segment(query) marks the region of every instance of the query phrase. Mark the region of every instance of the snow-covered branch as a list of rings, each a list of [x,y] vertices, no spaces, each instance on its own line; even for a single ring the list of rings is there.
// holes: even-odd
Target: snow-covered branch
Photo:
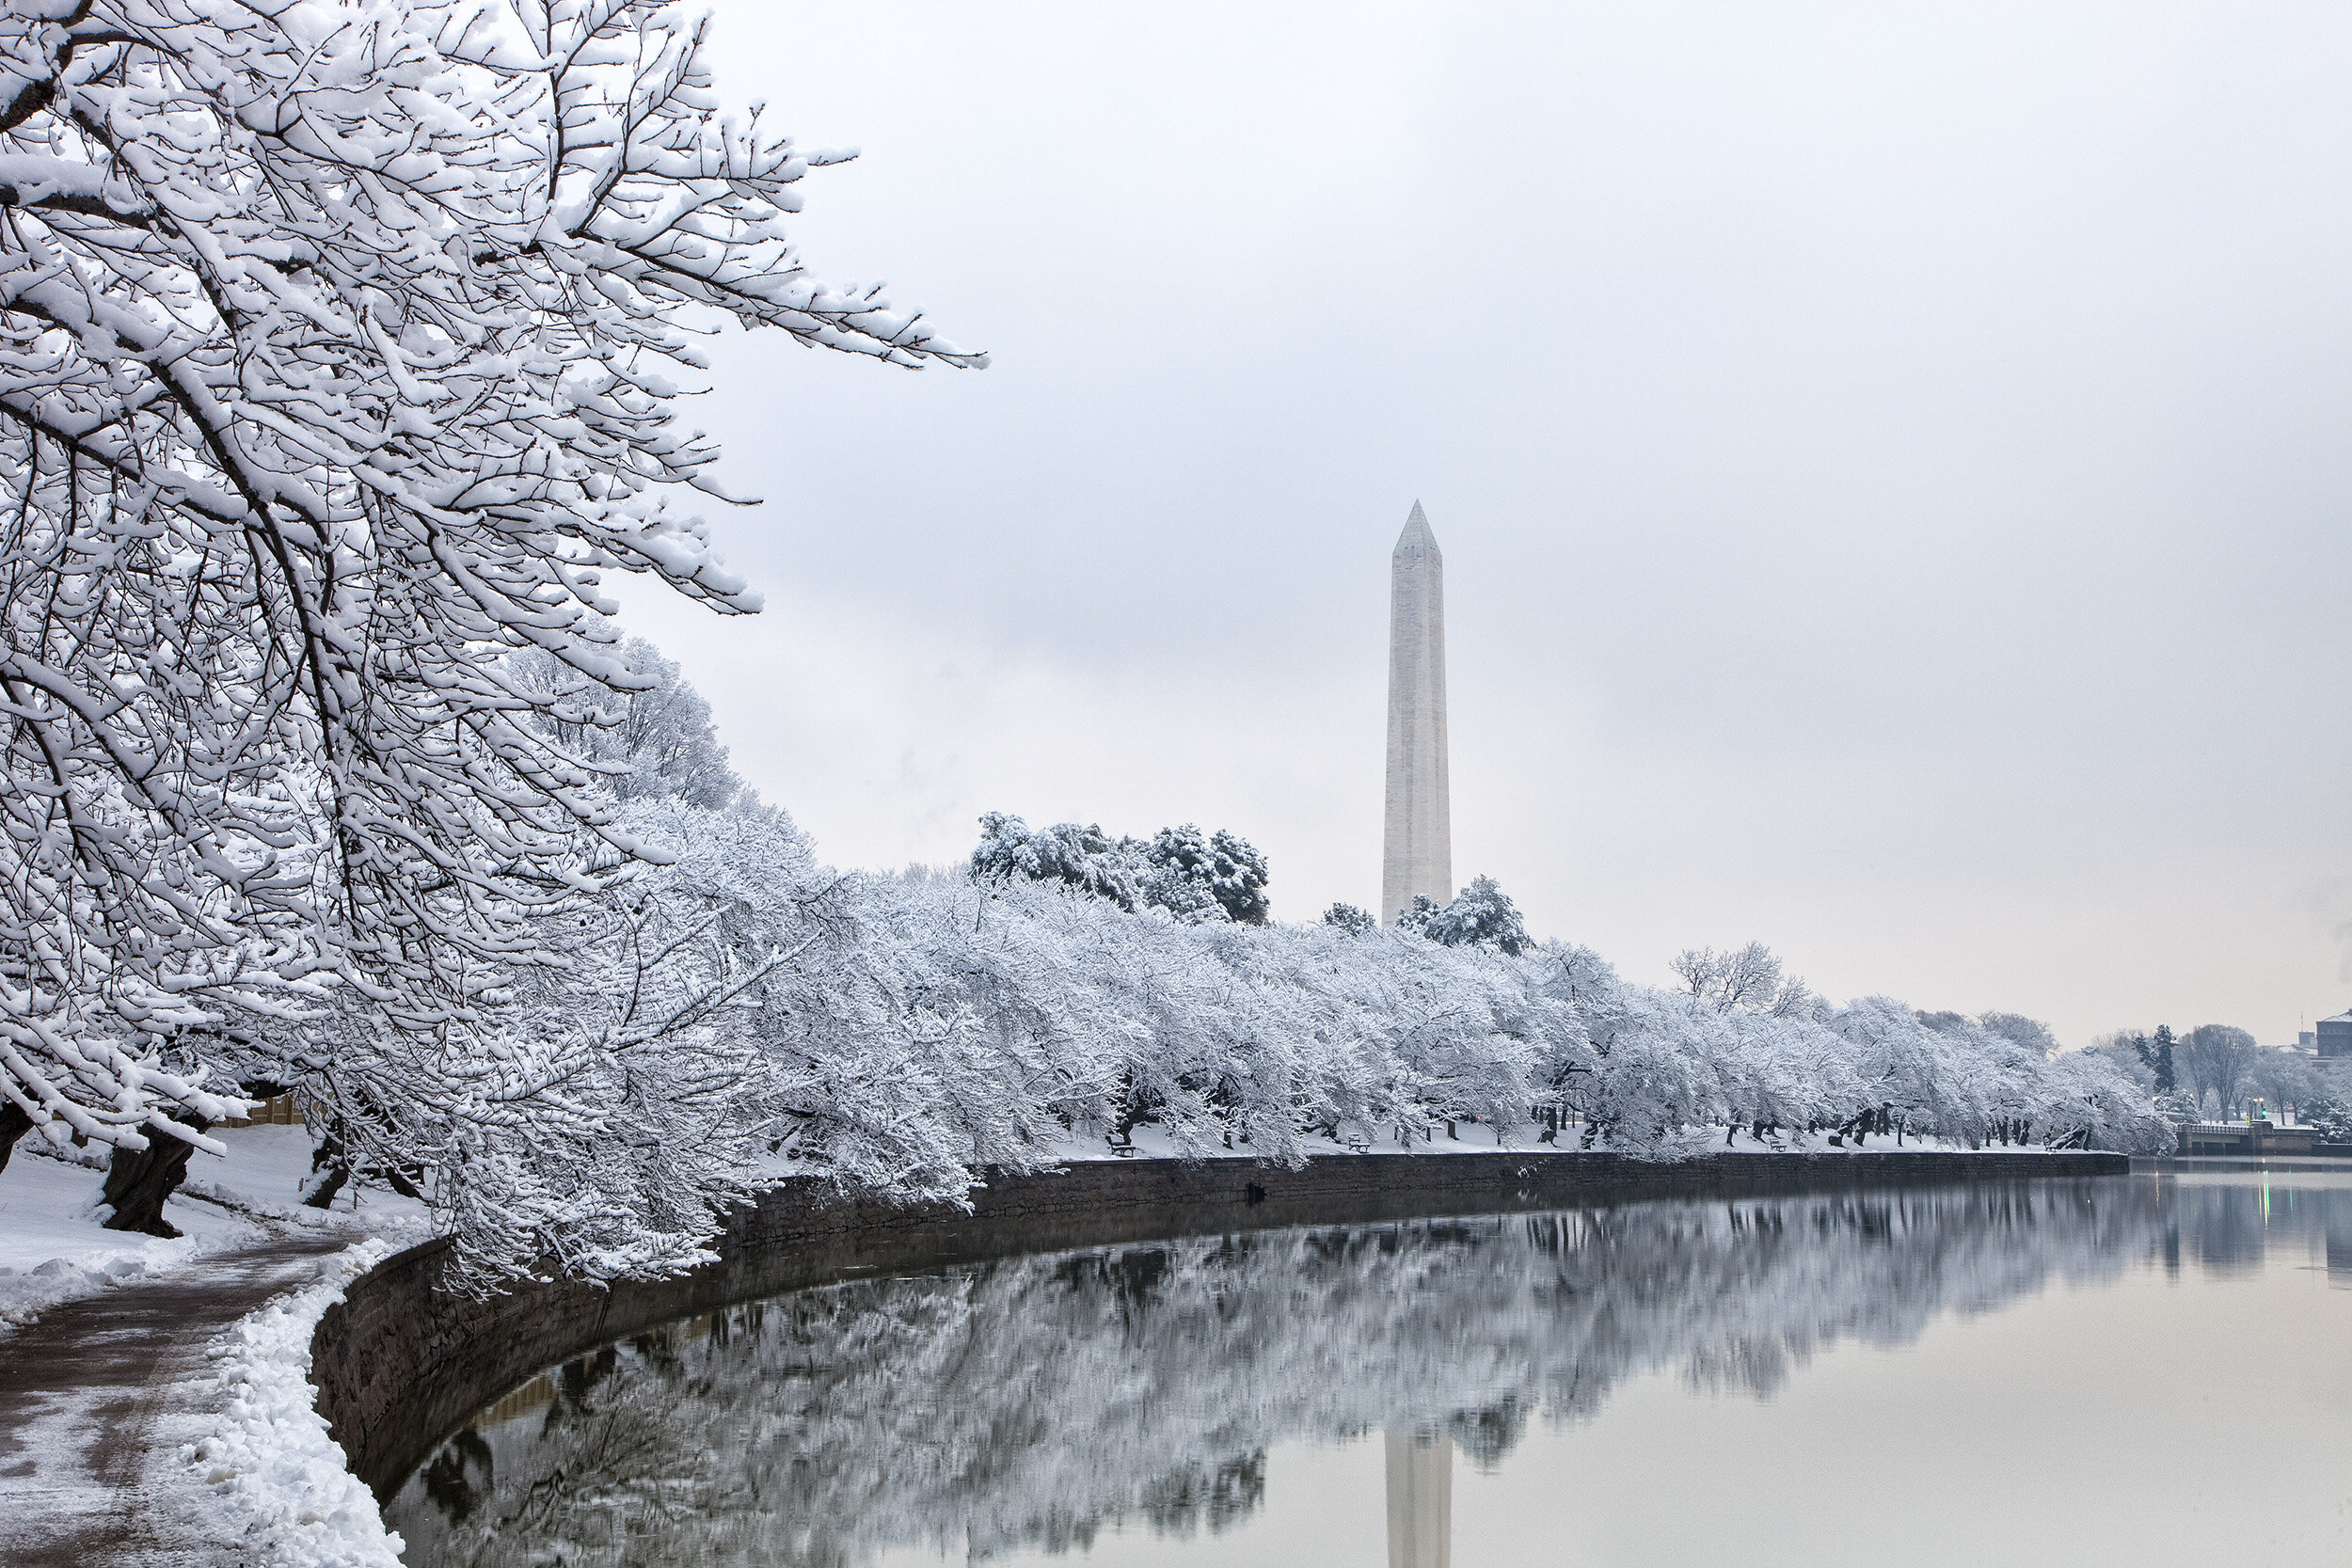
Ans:
[[[678,497],[717,488],[715,445],[683,420],[678,388],[702,363],[694,338],[732,322],[902,366],[983,364],[866,289],[812,277],[784,230],[807,171],[839,157],[803,152],[761,119],[725,116],[711,88],[707,25],[669,0],[61,0],[0,18],[0,1103],[40,1131],[142,1148],[152,1132],[192,1140],[238,1101],[194,1049],[207,1032],[318,1008],[332,988],[455,1061],[514,974],[548,960],[538,918],[611,881],[635,855],[604,777],[559,721],[583,686],[625,692],[655,684],[616,651],[601,575],[638,572],[727,613],[757,608]],[[559,678],[518,682],[511,656],[527,650]]]

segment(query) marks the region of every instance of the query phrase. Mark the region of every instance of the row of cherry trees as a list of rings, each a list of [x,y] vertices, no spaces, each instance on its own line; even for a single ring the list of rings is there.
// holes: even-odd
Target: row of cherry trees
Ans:
[[[421,1037],[349,1009],[350,1033],[322,1051],[317,1030],[281,1031],[245,1070],[299,1081],[339,1117],[353,1159],[381,1169],[413,1168],[449,1214],[467,1262],[482,1280],[548,1260],[599,1276],[679,1267],[697,1259],[723,1207],[783,1175],[813,1175],[870,1195],[959,1200],[984,1164],[1030,1169],[1147,1123],[1184,1154],[1240,1152],[1288,1164],[1336,1137],[1463,1136],[1680,1158],[1742,1132],[1769,1142],[1814,1128],[1887,1146],[1907,1136],[2153,1149],[2167,1134],[2143,1097],[2103,1059],[2052,1053],[2015,1020],[1924,1013],[1881,997],[1833,1006],[1784,980],[1740,993],[1641,987],[1573,944],[1441,943],[1415,930],[1247,923],[1124,903],[1056,876],[957,868],[847,878],[824,868],[783,813],[751,800],[711,810],[679,794],[639,796],[619,819],[670,861],[542,918],[541,942],[563,961],[525,972],[482,1032],[469,1074],[449,1074]]]
[[[1763,947],[1683,953],[1673,990],[1628,983],[1587,948],[1530,941],[1497,889],[1470,896],[1459,930],[1237,921],[1214,897],[1143,899],[1036,847],[1118,840],[1070,826],[1033,831],[992,814],[970,865],[848,877],[820,866],[805,835],[734,777],[702,701],[653,648],[634,641],[623,651],[641,685],[609,692],[574,743],[604,778],[614,823],[652,858],[526,915],[535,961],[510,966],[464,1028],[406,1028],[354,988],[334,991],[299,1020],[253,1020],[211,1043],[208,1062],[222,1084],[298,1087],[342,1166],[422,1192],[439,1207],[475,1284],[549,1268],[606,1278],[671,1271],[699,1261],[724,1209],[785,1175],[815,1176],[871,1196],[959,1200],[983,1165],[1032,1168],[1149,1124],[1183,1154],[1242,1153],[1286,1164],[1340,1140],[1448,1137],[1682,1157],[1744,1134],[1771,1143],[1814,1129],[1863,1145],[1916,1137],[2153,1148],[2166,1133],[2140,1093],[2102,1057],[2059,1054],[2030,1020],[1924,1012],[1878,997],[1834,1006],[1793,979]],[[512,674],[524,689],[561,673],[525,656]],[[1248,907],[1263,906],[1265,865],[1255,852]],[[1213,860],[1192,869],[1212,889],[1220,875]]]

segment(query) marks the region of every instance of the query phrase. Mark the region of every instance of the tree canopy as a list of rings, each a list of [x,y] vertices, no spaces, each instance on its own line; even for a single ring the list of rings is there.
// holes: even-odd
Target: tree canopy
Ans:
[[[238,1101],[207,1066],[207,1042],[343,998],[453,1052],[511,974],[542,958],[535,917],[622,870],[636,853],[604,773],[561,737],[597,700],[649,686],[602,623],[605,573],[633,572],[726,614],[757,608],[680,497],[719,497],[716,446],[683,419],[678,390],[702,363],[694,336],[728,322],[901,366],[982,364],[867,290],[836,290],[804,269],[785,231],[805,175],[843,155],[802,150],[763,118],[722,114],[707,67],[707,26],[667,0],[386,0],[257,7],[231,0],[57,0],[0,25],[0,1101],[24,1124],[136,1149],[155,1132],[193,1141]]]

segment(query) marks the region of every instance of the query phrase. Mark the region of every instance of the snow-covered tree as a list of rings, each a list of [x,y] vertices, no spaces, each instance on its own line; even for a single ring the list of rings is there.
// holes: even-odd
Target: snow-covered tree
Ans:
[[[1105,896],[1105,879],[1137,873],[1138,849],[1087,828],[1031,832],[1014,817],[993,817],[974,869],[847,877],[824,867],[789,817],[743,795],[715,810],[688,788],[618,790],[660,769],[617,749],[595,759],[614,831],[646,846],[629,876],[593,879],[521,914],[533,961],[510,966],[460,1027],[404,1030],[345,986],[300,1020],[250,1020],[213,1048],[233,1077],[297,1085],[312,1107],[335,1168],[404,1182],[434,1202],[454,1243],[455,1277],[477,1288],[551,1270],[603,1279],[675,1271],[702,1260],[728,1206],[784,1176],[813,1176],[865,1196],[960,1201],[988,1167],[1030,1169],[1064,1157],[1073,1141],[1151,1124],[1181,1153],[1232,1150],[1290,1164],[1342,1134],[1423,1139],[1463,1132],[1503,1144],[1559,1140],[1666,1160],[1742,1132],[1769,1143],[1803,1133],[2157,1148],[2169,1135],[2136,1085],[2097,1056],[2060,1059],[1960,1014],[1924,1015],[1884,998],[1775,1010],[1629,984],[1585,948],[1465,938],[1452,945],[1363,922],[1255,926]],[[699,712],[691,686],[663,674],[674,711]],[[1488,932],[1509,906],[1474,886]],[[607,721],[626,705],[582,696]],[[658,760],[671,730],[643,730]]]
[[[1803,979],[1784,975],[1784,961],[1761,942],[1750,942],[1741,948],[1719,952],[1710,948],[1685,949],[1670,964],[1688,993],[1719,1012],[1740,1010],[1791,1016],[1803,1011],[1812,997]]]
[[[1015,878],[1063,882],[1132,912],[1138,898],[1136,865],[1130,847],[1111,838],[1096,824],[1063,823],[1032,832],[1020,816],[991,811],[980,817],[981,839],[968,862],[974,878],[1001,881]]]
[[[1446,946],[1489,944],[1506,955],[1515,957],[1532,945],[1518,911],[1491,877],[1478,876],[1445,909],[1422,908],[1431,901],[1419,897],[1404,925]]]
[[[1229,920],[1247,925],[1264,925],[1271,910],[1265,889],[1269,879],[1265,857],[1247,840],[1222,828],[1208,835],[1190,823],[1163,829],[1136,850],[1146,901],[1184,920]]]
[[[1360,934],[1375,929],[1377,923],[1369,912],[1356,906],[1343,902],[1334,902],[1321,917],[1325,924],[1352,934]]]
[[[1990,1010],[1979,1016],[1979,1022],[1988,1031],[2046,1057],[2057,1055],[2060,1047],[2049,1027],[2042,1022],[2016,1013]]]
[[[980,364],[869,291],[831,288],[803,268],[784,230],[806,172],[846,155],[801,150],[760,115],[723,115],[707,68],[708,25],[669,0],[57,0],[0,23],[0,1097],[20,1125],[142,1149],[153,1133],[195,1141],[237,1101],[205,1059],[210,1040],[322,1005],[331,981],[459,1082],[489,1084],[507,1069],[471,1041],[502,986],[541,957],[542,919],[626,866],[635,850],[602,777],[555,737],[601,692],[653,686],[613,650],[602,574],[636,572],[724,613],[757,606],[677,496],[718,496],[715,446],[684,420],[675,387],[700,365],[695,333],[727,322],[903,366]],[[540,655],[560,678],[525,685],[509,655]]]
[[[673,798],[707,809],[723,809],[735,801],[745,786],[728,763],[728,749],[720,742],[707,702],[683,678],[679,668],[644,638],[631,637],[619,649],[628,679],[608,685],[596,707],[583,712],[571,701],[544,722],[566,752],[592,764],[620,801]],[[537,674],[550,687],[564,680],[564,673],[555,661],[533,652],[516,660],[517,671]],[[575,698],[588,695],[576,682],[567,682]]]
[[[1633,985],[1581,947],[1435,942],[1413,931],[1190,920],[1093,892],[1135,857],[1095,829],[1033,833],[1012,817],[993,819],[980,869],[845,877],[826,869],[783,813],[744,803],[715,811],[671,793],[620,802],[615,821],[664,862],[532,916],[547,962],[517,973],[470,1027],[485,1050],[447,1059],[361,1010],[335,1015],[348,1035],[322,1046],[313,1022],[281,1038],[251,1072],[294,1075],[340,1117],[338,1143],[361,1168],[407,1171],[448,1217],[463,1275],[479,1285],[551,1266],[603,1278],[696,1261],[728,1204],[780,1176],[814,1176],[863,1196],[959,1201],[987,1167],[1035,1169],[1082,1139],[1152,1125],[1180,1152],[1240,1151],[1288,1164],[1337,1135],[1441,1137],[1472,1120],[1499,1143],[1559,1141],[1664,1160],[1746,1133],[1770,1143],[1817,1131],[1853,1140],[1919,1136],[2153,1148],[2169,1136],[2137,1087],[2102,1058],[2058,1060],[1960,1014],[1924,1015],[1883,998],[1776,1011]]]
[[[2336,1088],[2313,1098],[2310,1104],[2300,1106],[2301,1119],[2315,1129],[2324,1141],[2340,1144],[2352,1144],[2352,1095]]]

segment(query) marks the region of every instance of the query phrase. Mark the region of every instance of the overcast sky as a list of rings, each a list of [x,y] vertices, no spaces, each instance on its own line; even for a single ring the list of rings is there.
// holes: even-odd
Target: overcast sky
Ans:
[[[1236,829],[1270,853],[1279,918],[1378,895],[1388,551],[1418,497],[1446,554],[1456,879],[1496,875],[1539,932],[1584,942],[1647,980],[1682,946],[1765,940],[1822,991],[2041,1016],[2071,1045],[2117,1026],[2238,1022],[2273,1044],[2352,1002],[2352,7],[2226,4],[1443,6],[815,7],[720,0],[720,91],[859,160],[809,177],[799,238],[816,273],[875,280],[993,367],[910,373],[758,336],[722,339],[703,419],[730,444],[729,483],[767,504],[714,519],[726,558],[767,590],[767,613],[728,623],[630,592],[624,619],[677,656],[713,704],[740,769],[846,866],[961,860],[983,809],[1141,833],[1181,820]]]

